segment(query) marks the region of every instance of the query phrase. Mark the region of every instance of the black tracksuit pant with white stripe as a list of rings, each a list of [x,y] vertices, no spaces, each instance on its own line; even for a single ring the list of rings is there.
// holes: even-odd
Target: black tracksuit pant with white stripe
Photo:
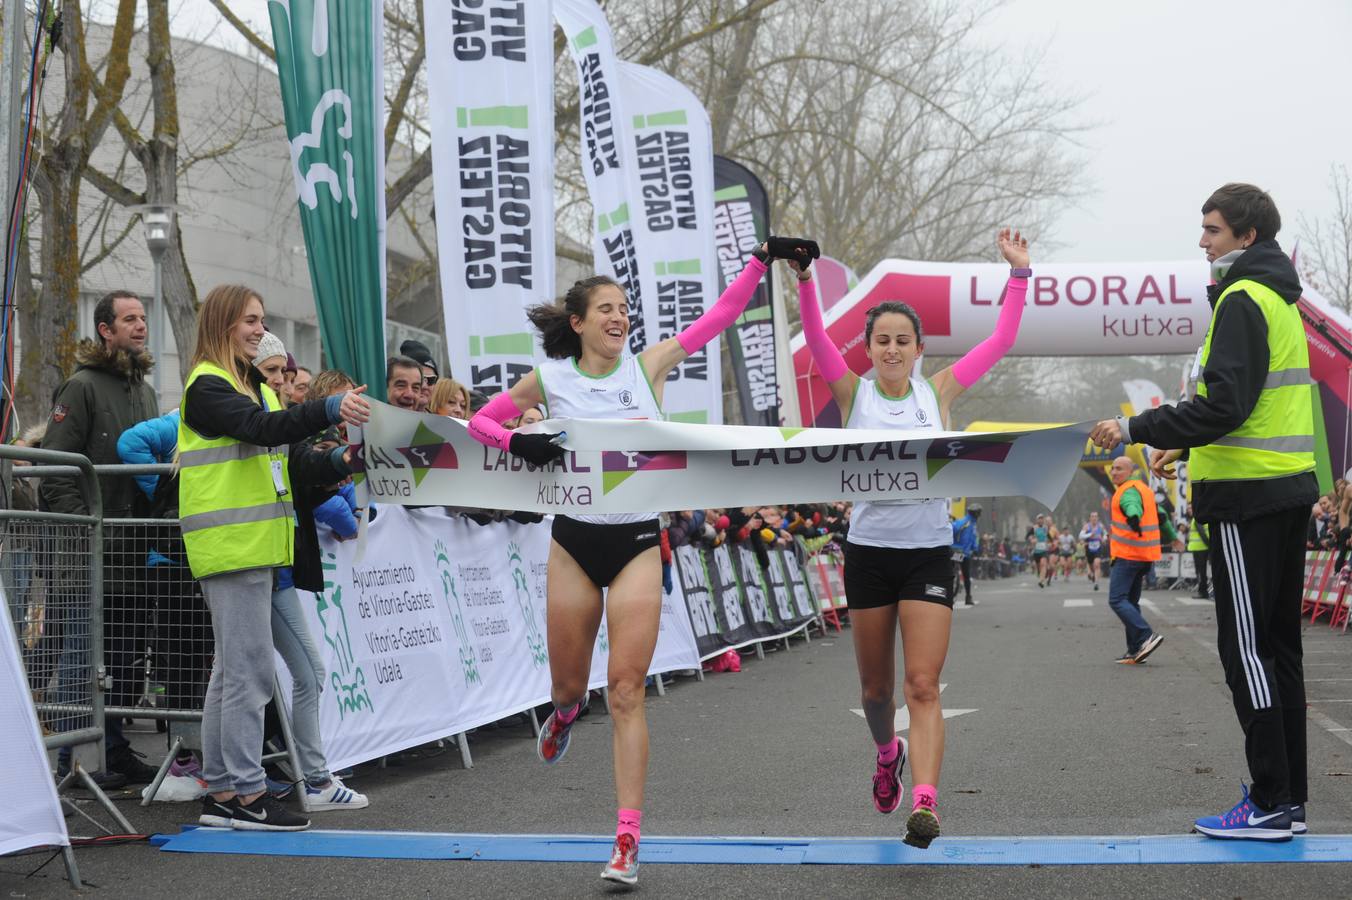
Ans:
[[[1237,522],[1212,522],[1211,558],[1218,630],[1218,650],[1240,724],[1245,734],[1246,754],[1252,780],[1251,795],[1257,806],[1269,810],[1282,803],[1304,803],[1307,799],[1306,718],[1300,615],[1308,508],[1300,507]]]

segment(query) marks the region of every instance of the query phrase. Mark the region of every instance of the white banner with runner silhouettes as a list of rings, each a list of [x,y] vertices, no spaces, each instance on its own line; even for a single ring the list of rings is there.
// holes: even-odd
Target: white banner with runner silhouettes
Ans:
[[[1091,423],[1007,433],[945,432],[936,427],[916,431],[817,429],[703,425],[641,420],[550,420],[530,427],[530,431],[566,432],[564,458],[544,468],[533,467],[517,456],[477,443],[459,420],[372,403],[372,418],[363,431],[364,487],[375,502],[421,505],[447,504],[568,514],[634,512],[836,500],[942,498],[956,496],[1027,496],[1054,508],[1079,464]]]
[[[546,638],[546,568],[550,538],[549,520],[530,526],[507,521],[483,526],[440,510],[382,506],[367,532],[365,554],[357,554],[357,541],[338,541],[321,526],[321,545],[326,588],[322,593],[299,592],[325,671],[319,722],[329,766],[336,770],[492,722],[548,701],[551,692]],[[663,599],[661,625],[650,673],[699,668],[699,654],[678,581]],[[604,624],[597,640],[590,686],[605,686],[609,644]]]

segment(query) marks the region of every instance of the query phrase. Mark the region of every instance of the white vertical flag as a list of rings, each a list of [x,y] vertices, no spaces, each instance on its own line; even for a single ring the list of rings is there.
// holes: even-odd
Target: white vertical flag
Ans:
[[[67,846],[69,842],[62,810],[48,766],[48,759],[39,730],[28,683],[19,654],[19,645],[12,627],[4,587],[0,584],[0,757],[5,763],[0,769],[0,786],[6,800],[0,814],[0,856],[36,846]]]
[[[620,96],[631,130],[635,164],[626,174],[630,203],[629,214],[638,253],[646,346],[673,336],[700,316],[717,298],[717,272],[713,224],[714,190],[712,136],[708,115],[699,100],[683,84],[655,69],[620,61]],[[665,386],[663,408],[674,421],[722,423],[720,346],[717,338],[677,367]]]
[[[524,314],[525,307],[552,299],[554,292],[553,140],[553,23],[549,0],[484,0],[475,4],[427,3],[425,10],[435,198],[443,301],[450,361],[456,378],[490,394],[509,387],[533,368],[538,344]]]
[[[637,241],[631,221],[633,206],[626,174],[635,168],[634,148],[619,89],[619,66],[607,20],[595,0],[554,0],[554,15],[564,33],[578,71],[581,154],[582,168],[594,209],[593,253],[597,272],[610,275],[624,286],[630,305],[630,351],[640,352],[647,346],[642,289],[638,269]]]

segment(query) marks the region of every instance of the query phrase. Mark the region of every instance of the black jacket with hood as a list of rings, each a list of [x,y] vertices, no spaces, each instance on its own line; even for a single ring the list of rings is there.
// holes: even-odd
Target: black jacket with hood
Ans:
[[[1207,396],[1149,410],[1128,420],[1128,439],[1164,449],[1190,448],[1207,445],[1237,429],[1248,419],[1257,403],[1270,367],[1266,320],[1257,304],[1242,290],[1231,293],[1213,319],[1210,356],[1200,375],[1207,387]],[[1290,476],[1266,479],[1192,482],[1194,517],[1201,522],[1240,521],[1297,507],[1308,508],[1320,495],[1314,471]],[[1301,295],[1301,285],[1293,264],[1274,240],[1257,241],[1234,262],[1222,280],[1207,289],[1212,308],[1224,290],[1240,279],[1257,281],[1278,293],[1287,303],[1294,304]]]
[[[252,444],[269,447],[289,446],[288,463],[296,521],[296,535],[293,559],[293,578],[297,587],[314,591],[322,590],[323,578],[312,508],[328,496],[322,486],[337,484],[350,474],[350,468],[342,461],[342,446],[318,448],[310,438],[323,435],[337,419],[341,394],[296,404],[280,411],[265,411],[259,402],[235,389],[227,380],[215,375],[202,375],[195,380],[184,397],[184,422],[208,440],[225,435]],[[259,371],[250,365],[248,373],[256,391],[264,381]]]
[[[84,454],[95,464],[121,464],[116,442],[127,428],[159,415],[157,396],[146,378],[154,364],[149,353],[118,351],[111,354],[103,341],[84,340],[76,350],[77,370],[57,389],[42,448]],[[125,518],[144,512],[140,505],[142,496],[131,475],[106,475],[99,478],[104,517]],[[74,477],[49,477],[42,481],[40,495],[43,508],[62,513],[89,514]]]

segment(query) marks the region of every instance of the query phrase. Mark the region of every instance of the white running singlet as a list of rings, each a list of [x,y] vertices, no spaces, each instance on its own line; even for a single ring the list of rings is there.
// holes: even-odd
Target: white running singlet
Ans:
[[[855,544],[878,547],[912,549],[950,546],[953,539],[947,498],[922,500],[856,501],[853,507],[847,540]],[[923,378],[912,376],[908,393],[902,399],[886,397],[873,379],[860,378],[846,425],[850,428],[872,429],[941,430],[942,424],[938,399],[931,385]]]
[[[604,419],[648,419],[661,420],[665,418],[637,355],[624,354],[608,374],[596,376],[581,372],[574,358],[547,360],[535,368],[548,417]],[[574,520],[595,524],[626,524],[656,518],[656,513],[570,515]]]

